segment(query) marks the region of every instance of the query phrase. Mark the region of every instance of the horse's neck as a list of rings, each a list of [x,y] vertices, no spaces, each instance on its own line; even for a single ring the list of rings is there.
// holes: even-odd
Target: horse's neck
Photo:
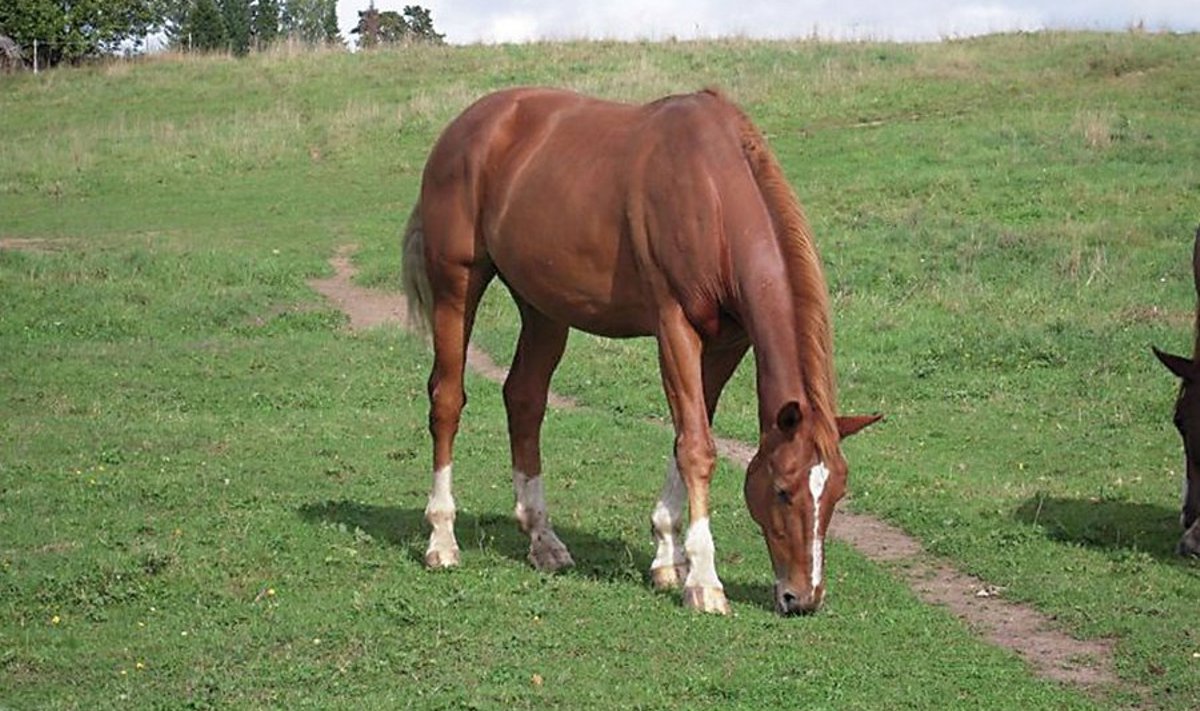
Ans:
[[[739,307],[741,318],[754,351],[759,408],[760,428],[764,432],[772,426],[781,408],[789,402],[795,401],[806,407],[809,399],[805,387],[802,371],[796,313],[789,284],[784,278],[758,276],[745,281],[740,290],[741,297]]]

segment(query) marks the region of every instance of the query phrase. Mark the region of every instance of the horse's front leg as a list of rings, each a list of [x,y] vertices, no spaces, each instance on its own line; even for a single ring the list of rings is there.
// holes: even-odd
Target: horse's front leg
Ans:
[[[658,337],[660,361],[664,385],[676,432],[674,456],[680,479],[686,488],[690,519],[683,549],[686,563],[683,598],[685,606],[705,612],[728,613],[729,607],[715,567],[715,549],[709,523],[709,489],[716,458],[716,448],[709,427],[701,367],[701,342],[699,336],[687,321],[679,306],[667,309],[660,322]],[[657,580],[666,579],[665,562],[656,557],[655,565],[660,572]],[[678,557],[671,552],[671,567],[678,573]],[[655,524],[655,531],[660,534],[668,527]],[[669,479],[664,494],[671,487]],[[664,540],[660,538],[660,555]]]
[[[673,455],[668,462],[666,477],[658,500],[651,515],[651,527],[656,546],[656,554],[650,569],[652,583],[657,589],[666,590],[681,587],[688,574],[688,563],[681,538],[684,508],[687,502],[687,488],[681,477],[676,459]]]
[[[1180,555],[1200,557],[1200,475],[1195,475],[1194,465],[1189,462],[1184,480],[1183,493],[1183,506],[1181,514],[1181,524],[1185,527],[1185,532],[1178,545],[1177,550]]]

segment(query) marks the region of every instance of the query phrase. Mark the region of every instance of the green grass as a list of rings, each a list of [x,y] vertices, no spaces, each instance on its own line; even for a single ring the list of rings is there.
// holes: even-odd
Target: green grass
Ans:
[[[1199,201],[1200,37],[1042,33],[927,45],[726,42],[646,44],[584,43],[146,62],[0,78],[0,238],[47,239],[36,252],[0,251],[0,707],[22,708],[193,707],[762,707],[861,708],[1200,706],[1200,639],[1194,630],[1200,567],[1175,558],[1181,449],[1168,423],[1174,383],[1149,355],[1149,343],[1186,353],[1194,304],[1188,259]],[[429,457],[425,421],[426,345],[391,328],[358,336],[306,286],[338,244],[357,243],[361,283],[394,289],[399,277],[398,235],[414,198],[424,157],[442,125],[480,93],[516,83],[556,84],[632,101],[718,84],[743,104],[769,137],[815,226],[833,295],[843,410],[886,412],[889,420],[849,442],[852,506],[902,525],[929,549],[1055,618],[1074,635],[1114,638],[1122,687],[1094,698],[1035,679],[1014,655],[985,645],[943,611],[924,606],[891,575],[846,546],[831,546],[828,609],[811,619],[777,619],[770,610],[766,552],[741,503],[737,472],[721,469],[714,496],[719,565],[736,612],[729,620],[690,615],[644,582],[652,549],[645,528],[671,437],[645,420],[665,414],[650,341],[605,341],[576,333],[553,386],[587,407],[549,416],[544,441],[552,515],[580,565],[554,577],[529,570],[510,512],[505,426],[497,386],[475,379],[455,462],[463,569],[434,575],[420,567]],[[490,292],[476,338],[502,362],[510,356],[518,322],[501,288]],[[753,372],[744,367],[731,383],[716,424],[724,435],[754,438]]]

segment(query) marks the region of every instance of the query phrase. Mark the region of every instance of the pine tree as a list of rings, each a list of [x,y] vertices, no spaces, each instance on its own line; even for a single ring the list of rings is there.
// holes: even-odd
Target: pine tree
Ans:
[[[279,0],[257,0],[253,7],[252,16],[252,32],[256,49],[261,51],[270,47],[278,38],[281,21]]]
[[[214,0],[195,0],[190,9],[186,23],[186,30],[183,34],[193,49],[204,51],[226,50],[228,46],[228,39],[222,14]]]
[[[336,0],[326,0],[322,26],[324,33],[324,40],[326,44],[333,45],[344,45],[345,41],[340,34],[338,23],[336,8]]]
[[[251,28],[251,15],[250,0],[219,0],[221,4],[221,12],[225,23],[226,35],[230,51],[237,56],[243,56],[247,54],[250,48]]]

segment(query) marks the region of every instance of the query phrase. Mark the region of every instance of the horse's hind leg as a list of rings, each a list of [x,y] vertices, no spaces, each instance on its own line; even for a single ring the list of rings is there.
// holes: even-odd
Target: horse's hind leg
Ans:
[[[430,403],[429,427],[433,438],[433,482],[425,513],[432,530],[425,558],[426,566],[432,568],[454,567],[459,564],[459,550],[454,533],[455,503],[452,493],[453,442],[457,432],[466,398],[463,382],[467,346],[479,300],[494,273],[490,265],[459,263],[440,264],[437,272],[429,275],[435,285],[431,322],[435,361],[428,383]]]
[[[546,408],[550,379],[564,351],[568,330],[567,326],[553,321],[518,299],[522,315],[522,326],[516,353],[503,389],[508,421],[512,459],[512,477],[515,499],[515,516],[521,529],[530,536],[529,562],[538,570],[551,571],[574,564],[570,554],[552,528],[546,509],[541,476],[540,431]]]

